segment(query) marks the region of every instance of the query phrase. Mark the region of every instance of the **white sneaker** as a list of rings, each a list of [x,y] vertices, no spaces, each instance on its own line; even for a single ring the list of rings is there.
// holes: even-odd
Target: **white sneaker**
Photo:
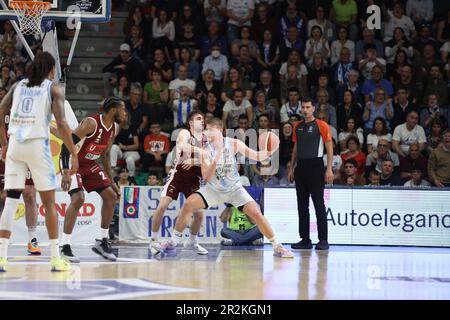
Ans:
[[[197,252],[196,253],[200,255],[204,255],[208,254],[208,250],[199,245],[199,243],[198,242],[194,242],[188,241],[184,243],[184,247],[187,249],[193,250]]]
[[[255,240],[251,243],[255,246],[260,246],[264,245],[264,241],[263,238],[260,238]]]

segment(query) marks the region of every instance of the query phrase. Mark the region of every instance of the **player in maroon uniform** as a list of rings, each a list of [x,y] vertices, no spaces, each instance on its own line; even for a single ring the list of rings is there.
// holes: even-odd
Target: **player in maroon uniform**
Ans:
[[[152,228],[150,246],[152,253],[158,253],[162,251],[158,238],[164,212],[173,200],[177,200],[180,192],[187,198],[200,187],[200,181],[202,176],[200,166],[196,159],[199,159],[198,154],[207,142],[206,137],[203,132],[204,128],[204,114],[200,111],[194,111],[189,114],[187,121],[188,129],[182,129],[177,137],[175,163],[169,174],[167,181],[163,188],[158,206],[152,218]],[[203,219],[203,211],[201,210],[194,213],[194,218],[190,228],[191,233],[190,238],[185,244],[185,247],[194,250],[199,254],[204,255],[208,253],[206,249],[199,245],[197,239],[197,235],[200,229]]]
[[[41,250],[38,244],[36,233],[36,230],[38,214],[36,203],[36,190],[34,186],[33,180],[31,178],[31,173],[29,170],[27,173],[27,178],[25,184],[25,188],[22,194],[24,202],[25,208],[25,218],[28,231],[29,241],[28,239],[27,250],[28,254],[33,255],[41,255]],[[6,148],[1,149],[0,145],[1,152],[0,167],[0,189],[2,194],[1,198],[3,202],[6,197],[6,191],[4,191],[4,180],[5,166]],[[6,132],[8,131],[9,119],[10,118],[9,114],[6,114],[4,120]],[[8,137],[7,133],[5,137]],[[3,209],[3,203],[2,205],[2,211]]]
[[[95,191],[100,195],[103,201],[101,212],[101,233],[92,250],[106,259],[115,261],[116,257],[113,253],[108,239],[109,229],[114,213],[114,208],[117,198],[120,194],[120,190],[113,181],[110,159],[110,149],[119,129],[118,124],[126,114],[125,103],[117,97],[111,97],[106,99],[103,105],[104,113],[85,118],[73,132],[74,142],[80,147],[78,154],[79,168],[77,174],[78,187],[69,191],[71,178],[68,172],[69,164],[69,155],[64,145],[62,149],[61,156],[63,170],[62,189],[69,192],[71,196],[71,203],[66,212],[64,224],[64,233],[66,237],[71,235],[76,221],[77,213],[84,201],[83,187],[88,192]],[[61,249],[61,255],[73,262],[79,262],[78,258],[73,255],[70,244],[64,244]],[[97,158],[101,160],[103,169],[96,163]]]

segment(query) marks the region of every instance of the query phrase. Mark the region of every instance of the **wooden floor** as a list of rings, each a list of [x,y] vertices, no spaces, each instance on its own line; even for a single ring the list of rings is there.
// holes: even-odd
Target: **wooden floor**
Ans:
[[[245,247],[238,250],[222,249],[218,246],[206,246],[210,251],[209,256],[201,256],[181,248],[175,256],[152,256],[146,246],[126,246],[116,247],[119,260],[114,263],[106,261],[97,256],[87,247],[75,247],[74,251],[83,261],[78,265],[73,265],[73,271],[64,273],[53,273],[49,271],[48,248],[44,248],[43,257],[28,257],[25,253],[25,247],[14,246],[10,248],[8,272],[0,274],[0,298],[5,299],[201,299],[366,299],[450,299],[450,249],[439,248],[332,246],[329,252],[306,251],[295,251],[295,258],[291,260],[272,257],[271,247]]]

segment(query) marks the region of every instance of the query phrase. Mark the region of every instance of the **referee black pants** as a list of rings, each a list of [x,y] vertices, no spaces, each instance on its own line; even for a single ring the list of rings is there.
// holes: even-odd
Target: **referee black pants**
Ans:
[[[308,159],[298,160],[295,172],[295,177],[297,198],[299,221],[299,229],[300,237],[305,240],[310,240],[310,224],[309,201],[310,195],[311,197],[315,208],[319,241],[320,240],[327,240],[327,219],[324,201],[324,166],[322,158],[316,158],[314,159]]]

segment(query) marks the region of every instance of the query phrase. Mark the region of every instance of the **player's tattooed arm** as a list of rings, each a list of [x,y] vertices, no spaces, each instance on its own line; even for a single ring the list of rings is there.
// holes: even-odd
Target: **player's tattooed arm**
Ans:
[[[5,123],[5,116],[9,113],[12,106],[12,99],[14,91],[17,85],[17,83],[11,87],[11,88],[5,96],[1,101],[0,106],[0,142],[2,149],[6,148],[7,144],[7,135]]]

